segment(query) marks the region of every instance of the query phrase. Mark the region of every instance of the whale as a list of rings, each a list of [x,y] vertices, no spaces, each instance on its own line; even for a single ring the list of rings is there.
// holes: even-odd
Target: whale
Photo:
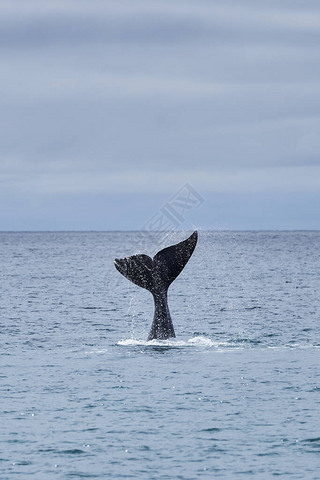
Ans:
[[[128,279],[135,284],[150,291],[153,296],[154,304],[154,317],[148,337],[148,341],[156,339],[164,340],[176,337],[168,305],[168,288],[181,272],[189,260],[196,246],[198,237],[197,231],[194,231],[187,239],[176,244],[165,248],[161,250],[152,258],[144,254],[138,254],[131,256],[114,260],[114,265],[119,272]]]

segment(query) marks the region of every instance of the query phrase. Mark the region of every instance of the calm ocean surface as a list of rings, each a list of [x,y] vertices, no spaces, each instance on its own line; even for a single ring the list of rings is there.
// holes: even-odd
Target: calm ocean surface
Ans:
[[[0,479],[119,479],[132,478],[144,480],[243,479],[269,479],[274,477],[311,480],[320,478],[320,232],[200,232],[198,244],[188,264],[169,289],[169,304],[177,336],[175,340],[146,342],[153,315],[153,301],[150,293],[136,286],[120,275],[113,266],[113,259],[142,251],[152,256],[161,248],[185,239],[190,232],[171,233],[163,240],[156,232],[149,236],[132,232],[53,233],[0,233],[1,289],[0,315],[1,369]]]

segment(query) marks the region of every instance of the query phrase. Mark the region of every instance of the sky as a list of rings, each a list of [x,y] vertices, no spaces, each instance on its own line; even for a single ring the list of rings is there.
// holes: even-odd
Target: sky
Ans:
[[[191,188],[202,200],[185,211],[177,228],[249,230],[254,229],[320,229],[320,1],[314,0],[0,0],[0,13],[2,24],[0,35],[1,72],[0,77],[0,230],[139,230],[184,188]]]

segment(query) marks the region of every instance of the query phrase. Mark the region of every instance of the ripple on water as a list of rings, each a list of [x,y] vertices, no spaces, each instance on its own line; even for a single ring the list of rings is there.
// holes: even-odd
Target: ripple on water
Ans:
[[[319,380],[320,296],[319,255],[320,233],[216,232],[200,235],[199,244],[186,270],[173,285],[169,300],[177,333],[182,332],[176,339],[145,341],[153,307],[149,293],[124,280],[117,290],[105,287],[118,279],[112,260],[121,254],[131,254],[136,235],[132,233],[69,233],[5,234],[0,232],[1,283],[1,372],[0,385],[1,437],[0,479],[66,479],[95,478],[100,480],[130,478],[166,480],[212,479],[237,480],[241,478],[267,479],[275,477],[319,480],[320,428],[318,410]],[[147,240],[149,251],[155,246],[151,235]],[[13,257],[20,252],[23,258],[18,262]]]

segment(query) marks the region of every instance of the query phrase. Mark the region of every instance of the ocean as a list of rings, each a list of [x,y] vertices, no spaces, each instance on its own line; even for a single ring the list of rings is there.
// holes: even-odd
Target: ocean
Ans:
[[[0,480],[108,479],[171,480],[216,479],[268,479],[273,478],[319,480],[320,474],[320,232],[200,232],[198,244],[188,264],[169,289],[169,304],[177,339],[146,342],[153,315],[152,294],[128,281],[114,269],[113,260],[142,251],[152,256],[160,249],[187,238],[190,232],[153,233],[131,232],[0,232],[1,288],[0,316],[1,374]]]

